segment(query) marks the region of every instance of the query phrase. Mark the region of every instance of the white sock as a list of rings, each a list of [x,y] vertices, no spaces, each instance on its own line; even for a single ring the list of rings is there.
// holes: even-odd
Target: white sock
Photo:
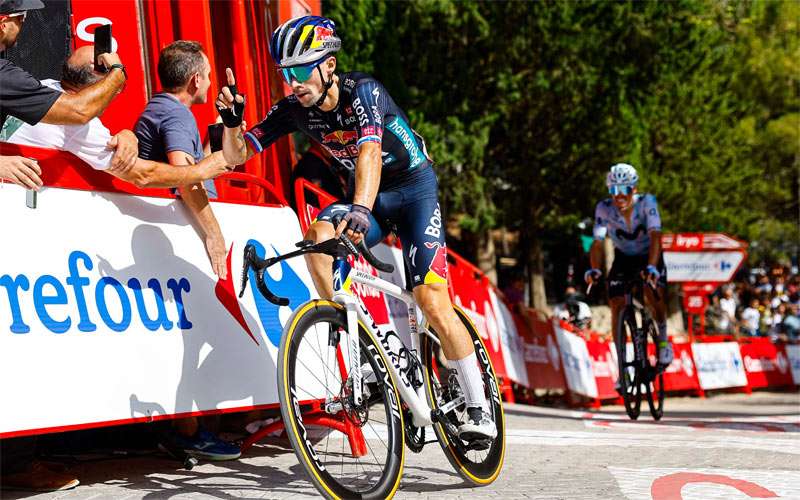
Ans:
[[[488,405],[486,400],[481,372],[478,364],[475,352],[460,360],[450,360],[456,371],[459,384],[465,397],[466,407],[480,407],[483,411],[488,412]]]

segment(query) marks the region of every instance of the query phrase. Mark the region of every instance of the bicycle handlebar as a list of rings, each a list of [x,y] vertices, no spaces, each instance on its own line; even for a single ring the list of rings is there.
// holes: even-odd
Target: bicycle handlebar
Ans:
[[[245,292],[249,278],[250,269],[255,270],[256,286],[262,296],[272,303],[281,306],[289,305],[289,299],[277,296],[270,291],[264,280],[264,273],[267,268],[281,261],[301,255],[312,253],[323,253],[336,258],[344,258],[348,255],[352,255],[357,259],[359,255],[363,255],[366,261],[375,268],[383,272],[390,273],[394,271],[394,265],[380,261],[365,244],[363,237],[359,244],[355,245],[343,232],[339,237],[335,237],[317,244],[310,240],[304,240],[295,245],[300,249],[283,255],[265,259],[258,257],[254,244],[248,244],[244,250],[241,280],[241,289],[239,295],[240,299]]]

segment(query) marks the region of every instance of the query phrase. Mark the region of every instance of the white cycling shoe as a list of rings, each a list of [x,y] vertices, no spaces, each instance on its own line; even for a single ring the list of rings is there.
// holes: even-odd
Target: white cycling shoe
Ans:
[[[467,409],[467,417],[466,422],[460,425],[458,429],[459,438],[466,441],[481,440],[489,440],[494,439],[497,435],[497,428],[490,414],[477,407],[471,407]]]
[[[666,367],[673,361],[674,357],[673,349],[671,343],[667,342],[659,345],[659,350],[658,363]]]

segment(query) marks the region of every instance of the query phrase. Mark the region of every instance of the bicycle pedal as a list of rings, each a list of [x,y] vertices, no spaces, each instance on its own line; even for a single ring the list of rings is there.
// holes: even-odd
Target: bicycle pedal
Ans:
[[[488,449],[491,447],[492,441],[491,439],[475,439],[468,442],[465,448],[468,451],[483,451]]]

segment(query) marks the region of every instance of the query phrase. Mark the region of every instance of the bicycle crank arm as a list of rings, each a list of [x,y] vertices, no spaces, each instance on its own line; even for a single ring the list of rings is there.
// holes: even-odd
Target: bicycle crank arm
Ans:
[[[465,403],[465,398],[463,395],[439,407],[439,410],[444,414],[448,413],[457,407]]]

